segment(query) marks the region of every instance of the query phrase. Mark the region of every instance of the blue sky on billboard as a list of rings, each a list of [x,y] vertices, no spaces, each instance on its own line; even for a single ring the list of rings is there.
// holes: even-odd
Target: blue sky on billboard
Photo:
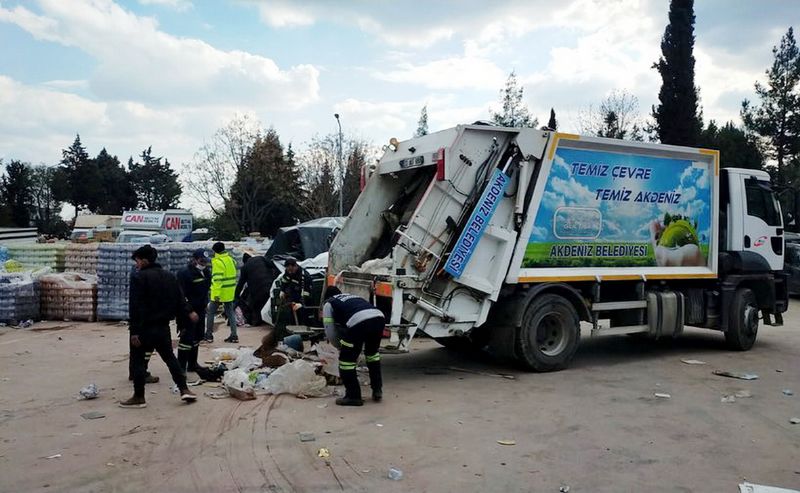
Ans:
[[[558,148],[531,236],[532,241],[557,241],[554,214],[562,207],[601,211],[597,218],[602,218],[602,225],[597,232],[601,239],[615,241],[645,241],[650,239],[650,222],[663,219],[665,213],[681,216],[697,223],[697,233],[708,238],[710,229],[710,185],[708,164],[676,159],[667,159],[634,155]]]
[[[54,164],[78,131],[92,155],[104,146],[124,160],[150,145],[177,166],[190,161],[196,149],[234,114],[249,113],[299,148],[313,136],[336,131],[335,113],[340,113],[344,130],[382,145],[392,137],[403,139],[412,135],[422,106],[427,104],[431,131],[488,117],[509,72],[514,69],[525,89],[525,101],[542,123],[554,106],[563,130],[576,131],[578,113],[597,103],[611,91],[624,89],[638,97],[643,115],[656,100],[660,81],[651,66],[659,56],[668,3],[664,0],[542,0],[403,2],[289,0],[236,1],[156,0],[0,0],[0,156]],[[740,100],[753,95],[753,85],[771,62],[771,49],[790,25],[800,20],[795,1],[705,0],[697,3],[697,80],[705,119],[739,121]]]

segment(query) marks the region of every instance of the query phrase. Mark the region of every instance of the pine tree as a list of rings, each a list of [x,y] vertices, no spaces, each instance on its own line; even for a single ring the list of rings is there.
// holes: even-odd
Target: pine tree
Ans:
[[[90,208],[96,204],[98,196],[101,192],[101,186],[95,163],[89,157],[80,139],[80,135],[76,135],[74,142],[69,148],[62,150],[62,159],[60,163],[58,186],[55,191],[58,199],[70,203],[75,209],[75,218],[81,208]]]
[[[366,163],[366,157],[362,145],[358,142],[349,154],[347,160],[343,188],[343,215],[348,215],[361,192],[361,171]]]
[[[427,104],[421,108],[420,116],[417,129],[413,137],[420,137],[428,134],[428,123]]]
[[[780,45],[773,48],[774,61],[771,68],[766,71],[767,79],[766,87],[757,82],[754,87],[761,102],[760,106],[754,106],[747,100],[743,101],[741,113],[746,129],[759,135],[766,145],[768,157],[775,160],[777,165],[776,176],[778,183],[785,184],[790,181],[789,176],[797,175],[797,169],[786,170],[788,166],[794,168],[800,166],[800,55],[791,26],[781,39]]]
[[[130,184],[136,194],[139,207],[148,210],[164,210],[177,207],[182,189],[178,181],[178,175],[171,167],[169,161],[162,157],[153,157],[151,145],[140,154],[141,162],[134,162],[131,157],[128,163]]]
[[[513,70],[509,75],[504,89],[500,91],[500,100],[503,111],[499,113],[491,112],[491,117],[493,122],[501,126],[508,127],[536,127],[538,124],[538,120],[531,116],[528,108],[523,99],[524,95],[524,88],[518,85],[516,75]]]
[[[0,181],[0,201],[8,211],[12,225],[19,227],[29,227],[31,222],[31,215],[33,179],[32,170],[29,164],[16,160],[11,160],[5,167],[5,171],[4,175]]]
[[[131,185],[128,174],[122,166],[117,156],[111,156],[104,147],[94,160],[101,185],[101,192],[96,203],[89,209],[96,213],[118,215],[124,210],[129,210],[137,207],[137,196]]]
[[[670,0],[669,23],[666,28],[661,44],[662,56],[653,66],[661,74],[662,84],[659,94],[659,105],[652,110],[655,123],[655,132],[662,143],[667,144],[691,146],[697,146],[702,124],[698,111],[698,93],[694,81],[695,60],[693,55],[695,18],[693,8],[694,0]]]
[[[549,120],[547,126],[549,128],[553,130],[557,130],[557,126],[558,126],[555,112],[553,108],[551,108]]]
[[[720,150],[721,167],[730,167],[752,169],[762,169],[765,163],[765,158],[754,136],[737,127],[733,122],[729,122],[722,127],[718,127],[715,121],[711,120],[701,134],[699,145],[705,148]]]

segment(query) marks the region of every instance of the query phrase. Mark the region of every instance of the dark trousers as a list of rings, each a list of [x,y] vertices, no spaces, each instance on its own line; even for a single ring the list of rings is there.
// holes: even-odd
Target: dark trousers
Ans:
[[[382,392],[382,380],[379,349],[385,325],[384,318],[374,318],[362,322],[350,328],[344,329],[340,343],[339,365],[340,375],[345,388],[345,397],[352,399],[361,399],[361,391],[356,372],[358,358],[363,348],[370,377],[370,384],[373,392]]]
[[[197,361],[199,346],[204,337],[205,311],[205,304],[201,307],[192,307],[200,319],[195,323],[187,319],[185,322],[185,327],[180,333],[178,346],[177,357],[180,367],[184,374],[188,371],[195,371],[199,365]]]
[[[168,326],[157,328],[152,328],[143,334],[139,335],[140,347],[131,347],[131,359],[133,366],[134,388],[134,396],[143,398],[145,394],[145,381],[147,373],[147,362],[154,351],[158,353],[161,358],[166,364],[176,385],[182,390],[187,389],[185,377],[173,352],[170,331]]]

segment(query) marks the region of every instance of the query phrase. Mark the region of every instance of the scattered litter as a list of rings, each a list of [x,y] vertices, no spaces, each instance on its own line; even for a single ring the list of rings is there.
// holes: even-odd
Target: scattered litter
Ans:
[[[388,478],[392,480],[397,481],[401,480],[403,477],[403,472],[399,468],[391,467],[390,467],[388,471]]]
[[[31,327],[33,324],[33,320],[28,319],[21,322],[17,325],[17,328],[21,328],[22,329]]]
[[[559,493],[569,493],[570,489],[570,487],[568,486],[561,486],[559,489]]]
[[[712,373],[716,375],[721,376],[740,379],[745,380],[754,380],[760,378],[755,374],[733,371],[714,370]]]
[[[328,458],[330,457],[330,453],[328,449],[326,448],[320,448],[318,451],[318,457],[323,458]]]
[[[80,389],[79,392],[79,398],[86,400],[89,400],[97,398],[99,394],[99,391],[96,384],[92,383],[87,386]]]
[[[56,454],[45,457],[45,459],[54,459],[61,458],[62,456],[62,454],[58,453],[60,454]]]
[[[794,392],[790,389],[786,389],[782,390],[782,393],[787,396],[793,396],[794,394]]]
[[[750,391],[746,390],[738,390],[740,391],[735,392],[734,396],[737,398],[750,398],[752,397],[752,393]]]
[[[84,434],[82,433],[72,433],[72,436],[81,436]]]
[[[256,398],[255,392],[252,387],[248,389],[244,390],[228,386],[226,388],[230,396],[242,401],[255,400]]]
[[[775,371],[779,373],[781,373],[784,371],[781,369],[776,369]]]
[[[473,370],[456,367],[449,367],[446,369],[453,371],[465,373],[469,373],[479,375],[491,377],[500,378],[511,380],[516,380],[516,377],[508,374],[494,373]]]
[[[326,403],[324,404],[317,405],[318,410],[319,409],[323,409],[328,407],[328,404]]]
[[[115,464],[110,462],[106,464],[106,466],[113,467],[115,466]]]
[[[693,365],[704,365],[707,363],[705,362],[700,360],[692,359],[682,359],[681,361],[686,364]]]
[[[158,392],[154,390],[151,390],[150,393],[153,394],[157,394]]]
[[[734,403],[735,401],[735,396],[733,395],[729,395],[727,396],[723,396],[721,399],[721,403]]]
[[[82,419],[83,418],[89,420],[104,418],[107,416],[103,413],[98,411],[92,411],[81,414]]]
[[[177,385],[178,384],[173,384],[170,389],[171,393],[176,395],[180,394],[180,390]]]
[[[212,350],[212,355],[215,361],[215,362],[224,361],[233,361],[238,358],[240,353],[238,349],[232,348],[216,348]]]
[[[501,445],[510,446],[516,445],[516,441],[514,440],[497,440],[497,443]]]
[[[384,425],[379,423],[375,425],[378,427],[383,427]]]
[[[316,440],[315,435],[311,432],[299,432],[299,438],[301,442],[309,442],[314,441]]]
[[[798,490],[781,488],[777,487],[767,486],[745,482],[740,484],[739,485],[739,492],[742,493],[800,493]]]
[[[360,471],[364,474],[366,474],[370,472],[370,470],[368,469],[363,469]]]
[[[667,393],[654,393],[654,396],[657,398],[666,399],[670,399],[671,397],[671,395]]]
[[[792,418],[788,421],[792,424],[800,424],[800,418],[798,418],[794,417],[796,418]]]
[[[220,389],[222,390],[204,392],[203,395],[212,399],[222,399],[230,397],[230,395],[227,390],[223,389]]]

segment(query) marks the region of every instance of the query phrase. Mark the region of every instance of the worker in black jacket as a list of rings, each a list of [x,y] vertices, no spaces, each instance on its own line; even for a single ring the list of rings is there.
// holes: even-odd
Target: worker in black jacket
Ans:
[[[289,257],[284,262],[285,273],[278,280],[279,293],[277,320],[275,326],[277,339],[281,340],[292,334],[286,329],[286,325],[305,320],[305,307],[310,303],[311,279],[307,272],[300,266],[295,258]]]
[[[125,408],[146,408],[145,393],[145,383],[148,356],[155,350],[167,365],[183,401],[190,402],[196,400],[196,396],[188,389],[185,377],[173,352],[169,325],[170,321],[179,316],[185,316],[194,323],[200,319],[189,306],[175,277],[156,263],[157,253],[152,246],[146,245],[136,250],[132,256],[139,271],[137,276],[132,276],[129,295],[129,319],[130,343],[133,347],[131,356],[134,372],[134,395],[129,399],[118,404]]]
[[[246,253],[243,255],[244,264],[240,271],[240,275],[235,292],[234,299],[238,306],[246,306],[248,310],[243,310],[246,321],[252,325],[260,325],[263,321],[260,314],[270,295],[270,289],[272,281],[268,262],[264,256],[252,256]]]
[[[382,398],[382,380],[379,348],[385,326],[385,319],[383,313],[365,299],[349,294],[343,294],[336,286],[329,286],[326,291],[326,301],[323,307],[323,319],[326,335],[329,341],[340,348],[339,361],[339,373],[345,388],[345,396],[336,400],[336,405],[349,406],[362,406],[361,388],[356,373],[357,361],[363,347],[370,378],[373,400],[379,402]]]
[[[199,322],[193,322],[186,317],[178,317],[179,340],[178,347],[178,361],[184,374],[188,371],[196,371],[199,366],[197,359],[199,346],[204,336],[205,329],[204,325],[206,308],[209,302],[209,297],[212,273],[209,266],[210,256],[207,250],[201,248],[194,251],[188,265],[178,271],[177,278],[181,288],[191,308],[199,317]]]

